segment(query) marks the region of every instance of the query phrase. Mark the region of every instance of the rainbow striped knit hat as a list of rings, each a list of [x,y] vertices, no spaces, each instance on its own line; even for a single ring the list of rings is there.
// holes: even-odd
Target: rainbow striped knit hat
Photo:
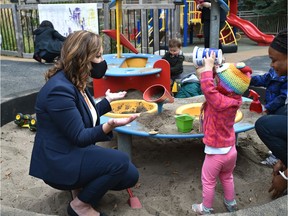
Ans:
[[[224,89],[227,93],[231,93],[233,92],[237,94],[242,95],[248,88],[249,87],[251,78],[252,70],[251,68],[245,65],[246,64],[242,62],[240,63],[235,64],[229,63],[225,63],[218,67],[216,71],[219,79],[218,78],[218,83],[217,87],[219,90]]]

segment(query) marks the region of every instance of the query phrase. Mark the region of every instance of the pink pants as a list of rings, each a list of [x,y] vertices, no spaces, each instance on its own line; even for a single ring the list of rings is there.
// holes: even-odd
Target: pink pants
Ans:
[[[228,153],[222,155],[218,154],[216,155],[212,155],[206,154],[204,162],[202,168],[202,184],[203,190],[202,194],[203,198],[203,205],[208,208],[212,208],[215,191],[215,189],[217,182],[217,176],[220,180],[223,188],[224,193],[224,197],[227,201],[231,201],[235,199],[233,175],[233,171],[236,165],[237,153],[235,144]]]

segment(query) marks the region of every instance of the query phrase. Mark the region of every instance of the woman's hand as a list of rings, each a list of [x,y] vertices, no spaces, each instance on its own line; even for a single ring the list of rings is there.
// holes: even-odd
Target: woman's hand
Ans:
[[[134,114],[129,117],[125,118],[117,118],[109,119],[108,122],[103,124],[103,130],[105,134],[106,132],[106,134],[110,132],[116,127],[127,125],[129,123],[133,121],[138,117],[139,117],[139,114]]]
[[[213,71],[215,59],[216,59],[216,56],[214,51],[212,51],[210,57],[208,52],[207,51],[206,56],[203,60],[204,62],[204,66],[197,68],[196,71],[197,76],[200,77],[200,75],[202,72],[209,71]]]
[[[283,171],[287,169],[286,168],[284,164],[283,164],[281,160],[276,161],[278,162],[273,166],[273,176],[279,175],[279,171]]]
[[[272,183],[271,188],[270,186],[269,192],[272,192],[273,190],[272,197],[274,199],[280,197],[287,188],[287,180],[286,180],[279,174],[275,176],[273,176]]]
[[[114,100],[120,99],[124,98],[127,93],[126,91],[122,91],[115,93],[111,93],[109,88],[105,93],[106,99],[110,102]]]
[[[133,121],[138,117],[140,116],[138,114],[134,114],[134,115],[129,116],[131,117],[123,118],[119,118],[109,119],[108,124],[114,128],[116,127],[123,126]]]

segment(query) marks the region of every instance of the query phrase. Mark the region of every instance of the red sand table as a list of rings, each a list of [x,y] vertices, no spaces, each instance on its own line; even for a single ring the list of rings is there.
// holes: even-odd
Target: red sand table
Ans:
[[[127,54],[122,54],[123,58],[116,58],[114,54],[103,55],[105,60],[106,60],[108,65],[108,69],[104,77],[100,79],[93,79],[93,85],[94,97],[96,98],[104,96],[108,88],[111,92],[115,92],[133,89],[143,92],[149,87],[155,84],[159,84],[164,85],[166,89],[170,89],[170,67],[169,63],[160,56],[147,54],[137,54],[125,53]],[[146,67],[121,67],[121,65],[126,64],[125,61],[130,59],[131,60],[138,59],[141,58],[146,58],[147,60]]]

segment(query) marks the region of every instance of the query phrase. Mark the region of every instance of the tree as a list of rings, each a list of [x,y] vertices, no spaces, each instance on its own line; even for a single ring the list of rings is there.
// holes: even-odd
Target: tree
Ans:
[[[287,17],[287,0],[278,0],[274,2],[273,2],[270,6],[264,9],[257,11],[257,13],[268,15],[275,15],[286,14]]]
[[[274,0],[239,0],[239,8],[237,9],[244,11],[250,11],[264,9],[268,7],[274,3]],[[232,1],[234,0],[229,0]]]

